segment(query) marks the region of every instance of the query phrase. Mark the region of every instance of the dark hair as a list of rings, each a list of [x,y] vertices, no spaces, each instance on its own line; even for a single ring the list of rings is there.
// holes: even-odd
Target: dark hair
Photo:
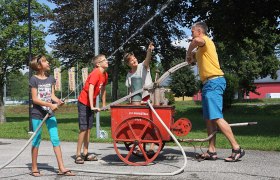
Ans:
[[[129,58],[130,56],[134,56],[134,53],[132,52],[128,52],[126,53],[125,53],[123,57],[123,61],[127,64],[128,64]]]

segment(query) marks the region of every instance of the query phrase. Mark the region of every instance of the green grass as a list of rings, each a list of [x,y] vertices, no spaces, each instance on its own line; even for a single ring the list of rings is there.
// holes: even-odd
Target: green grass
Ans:
[[[242,127],[232,127],[233,131],[237,140],[242,147],[246,149],[264,150],[273,151],[280,151],[280,119],[279,121],[280,109],[279,100],[275,100],[271,101],[252,101],[236,102],[232,107],[224,112],[225,119],[230,123],[250,122],[255,121],[259,123],[257,125]],[[6,107],[5,112],[7,123],[0,124],[0,138],[28,139],[29,137],[27,133],[29,125],[28,118],[28,106],[10,106]],[[176,110],[174,119],[176,120],[182,117],[186,117],[192,121],[192,129],[186,138],[206,138],[206,129],[204,121],[202,119],[202,111],[200,102],[197,104],[192,101],[187,101],[183,102],[176,102],[175,107]],[[78,133],[77,110],[76,105],[65,105],[56,112],[56,116],[58,120],[59,133],[61,141],[69,141],[73,142],[77,141]],[[108,132],[109,139],[96,139],[96,132],[94,127],[92,130],[91,137],[91,141],[98,142],[112,142],[111,135],[111,121],[110,112],[100,112],[100,121],[102,129]],[[226,138],[221,133],[217,133],[217,148],[231,148]],[[44,124],[42,138],[49,141],[49,135]],[[189,143],[181,143],[185,146],[191,146]],[[202,145],[207,146],[207,141]],[[199,147],[200,143],[194,143]],[[171,142],[167,145],[174,145]]]

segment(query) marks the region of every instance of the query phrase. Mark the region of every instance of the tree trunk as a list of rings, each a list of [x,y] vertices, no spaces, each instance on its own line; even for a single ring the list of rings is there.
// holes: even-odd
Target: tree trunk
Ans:
[[[3,99],[4,91],[4,85],[3,78],[0,78],[1,83],[0,81],[1,86],[0,91],[0,124],[3,123],[7,122],[6,121],[5,114],[4,115],[5,111],[5,108]]]
[[[0,124],[7,122],[6,121],[5,114],[4,116],[5,111],[5,107],[3,103],[0,103]]]
[[[238,92],[238,100],[243,100],[244,99],[244,95],[243,91],[239,89]]]

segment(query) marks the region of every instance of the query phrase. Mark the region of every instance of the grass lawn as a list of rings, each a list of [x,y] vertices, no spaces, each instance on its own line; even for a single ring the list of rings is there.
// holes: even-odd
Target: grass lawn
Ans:
[[[280,112],[280,100],[273,100],[268,102],[264,101],[258,101],[237,103],[233,104],[232,108],[225,110],[224,114],[225,118],[229,123],[252,122],[258,122],[257,125],[242,127],[232,127],[233,131],[237,140],[243,148],[248,149],[276,151],[280,151],[280,122],[279,118]],[[28,119],[28,106],[21,105],[19,106],[6,106],[5,113],[7,122],[0,125],[0,138],[27,139],[29,138],[28,133],[29,124]],[[175,107],[176,111],[175,116],[175,121],[181,117],[186,117],[191,120],[193,128],[186,138],[206,138],[206,128],[203,120],[202,119],[202,110],[200,104],[196,104],[192,101],[181,102],[176,102]],[[65,105],[56,112],[56,116],[58,120],[59,131],[60,139],[63,141],[69,141],[76,142],[78,136],[77,109],[76,105]],[[96,135],[95,128],[92,128],[91,141],[98,142],[112,142],[111,135],[111,122],[110,112],[100,112],[100,121],[102,129],[107,131],[109,138],[107,139],[96,139]],[[221,133],[217,133],[217,148],[231,148],[226,138]],[[49,141],[49,136],[45,125],[44,124],[42,138]],[[185,146],[191,146],[189,143],[181,143]],[[207,147],[207,141],[202,145]],[[170,141],[167,145],[174,145]],[[201,143],[195,143],[198,147]]]

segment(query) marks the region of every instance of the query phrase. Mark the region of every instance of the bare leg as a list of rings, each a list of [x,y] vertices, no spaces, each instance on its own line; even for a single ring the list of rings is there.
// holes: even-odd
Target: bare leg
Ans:
[[[32,158],[32,172],[39,172],[37,164],[38,152],[39,148],[32,146],[31,152]]]
[[[55,146],[57,147],[53,147],[55,155],[56,155],[58,165],[59,169],[61,172],[65,172],[66,170],[64,166],[62,158],[62,154],[60,146]]]
[[[76,157],[81,155],[81,149],[84,142],[85,137],[86,133],[85,129],[84,131],[81,130],[78,137],[77,148],[76,153]]]
[[[84,155],[88,154],[89,143],[90,135],[90,129],[87,129],[84,137],[84,142],[83,153]]]
[[[212,134],[213,132],[217,131],[217,127],[216,123],[212,120],[213,121],[209,120],[206,120],[206,124],[207,128],[208,136]],[[216,152],[215,143],[216,145],[216,133],[209,141],[208,151],[209,150],[211,152]]]
[[[220,118],[216,120],[215,121],[219,128],[229,141],[231,143],[232,149],[238,150],[240,147],[236,140],[234,136],[231,128],[227,122],[222,118]]]
[[[62,157],[62,153],[61,148],[60,146],[55,146],[57,147],[53,147],[57,160],[58,165],[59,169],[59,173],[64,173],[66,176],[66,173],[69,177],[69,175],[74,176],[76,175],[70,171],[69,170],[65,168]]]
[[[150,146],[150,150],[154,150],[154,143],[151,143]]]

